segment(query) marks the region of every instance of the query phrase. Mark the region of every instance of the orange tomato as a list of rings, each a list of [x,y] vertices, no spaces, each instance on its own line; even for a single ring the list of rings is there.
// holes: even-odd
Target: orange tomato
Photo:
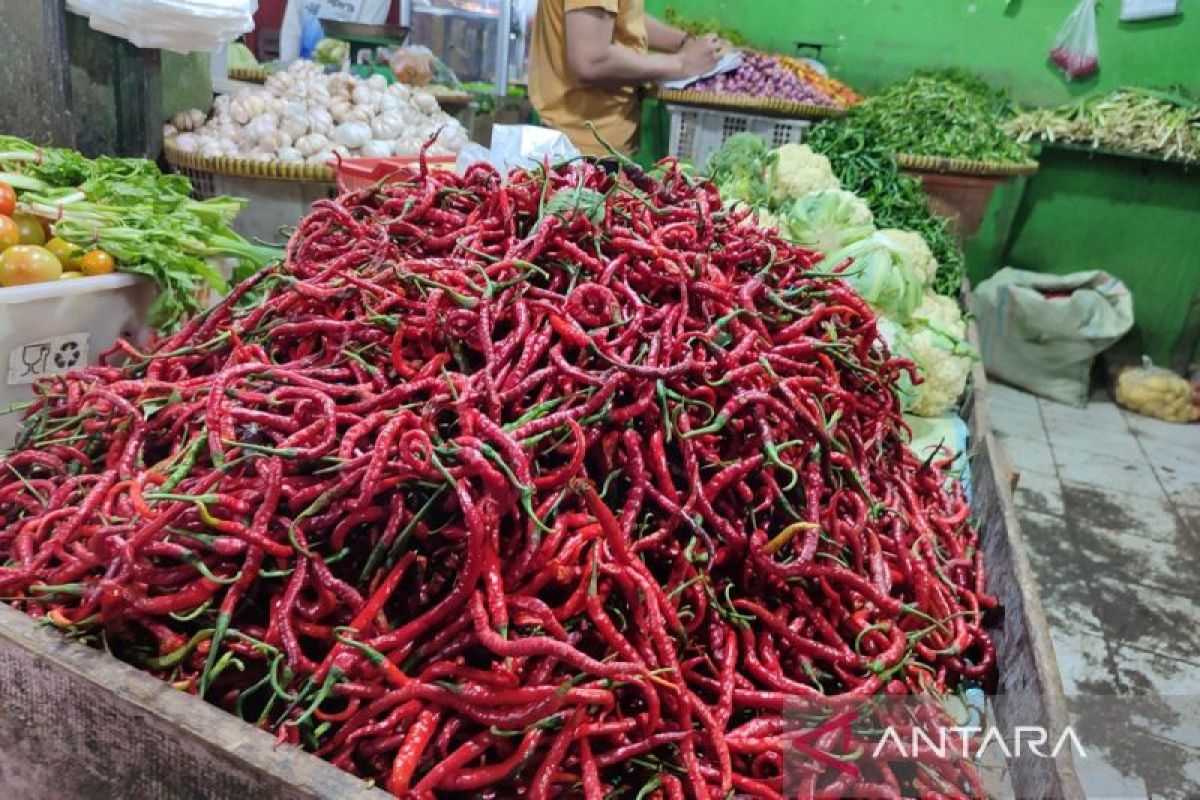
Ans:
[[[92,250],[84,255],[80,261],[79,270],[89,276],[108,274],[115,270],[115,262],[112,256],[103,250]]]
[[[6,216],[0,216],[0,252],[14,245],[20,244],[20,230],[17,224],[10,218]]]
[[[15,210],[16,206],[16,196],[12,187],[6,183],[0,182],[0,215],[11,216]]]
[[[21,244],[10,247],[0,254],[0,285],[8,287],[57,280],[61,277],[63,271],[60,261],[49,251],[42,246]]]

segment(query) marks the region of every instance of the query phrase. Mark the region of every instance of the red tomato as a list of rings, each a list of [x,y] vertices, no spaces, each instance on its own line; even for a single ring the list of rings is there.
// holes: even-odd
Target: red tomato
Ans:
[[[6,183],[0,182],[0,215],[11,216],[15,210],[16,206],[16,196],[12,187]]]

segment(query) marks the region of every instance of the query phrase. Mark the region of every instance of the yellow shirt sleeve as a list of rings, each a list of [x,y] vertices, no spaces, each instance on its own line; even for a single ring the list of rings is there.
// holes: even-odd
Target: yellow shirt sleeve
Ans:
[[[600,9],[612,14],[617,14],[619,10],[619,0],[565,0],[565,10],[568,12],[589,9]]]

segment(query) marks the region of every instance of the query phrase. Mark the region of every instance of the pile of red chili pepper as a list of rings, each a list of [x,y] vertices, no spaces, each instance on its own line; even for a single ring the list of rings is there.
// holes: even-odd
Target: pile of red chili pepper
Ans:
[[[0,461],[0,596],[29,613],[403,797],[767,798],[869,787],[947,797],[981,793],[971,766],[948,755],[907,773],[878,766],[852,776],[817,758],[786,765],[790,736],[807,725],[790,711],[800,699],[947,692],[990,676],[995,655],[981,618],[990,605],[968,504],[939,468],[910,454],[892,384],[908,364],[886,355],[869,308],[839,279],[813,272],[814,258],[720,201],[716,189],[667,162],[652,171],[579,161],[502,177],[480,164],[459,175],[413,168],[389,183],[317,203],[290,240],[286,264],[259,273],[219,306],[145,352],[123,342],[103,363],[42,383],[18,448]]]

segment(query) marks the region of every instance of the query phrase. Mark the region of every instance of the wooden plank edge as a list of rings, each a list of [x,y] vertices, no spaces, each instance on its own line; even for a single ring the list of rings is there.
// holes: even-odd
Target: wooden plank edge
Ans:
[[[1007,649],[1027,646],[1034,671],[1035,686],[1026,686],[1019,677],[1008,685],[1002,669],[1000,682],[1001,690],[1036,691],[1041,707],[1038,719],[1000,719],[1007,729],[1019,724],[1039,724],[1048,731],[1053,742],[1069,724],[1070,716],[1048,624],[1015,509],[1012,495],[1014,478],[1006,452],[994,433],[988,412],[987,377],[981,361],[977,360],[972,369],[972,386],[968,412],[971,441],[972,481],[978,493],[978,478],[991,474],[1003,518],[999,528],[1005,536],[1000,548],[1003,564],[989,563],[989,590],[993,590],[996,575],[1008,575],[1017,585],[1021,601],[1019,609],[1006,609],[1006,614],[1017,613],[1021,634],[1014,643],[1002,640],[1000,644]],[[1078,778],[1071,749],[1064,747],[1053,760],[1052,787],[1046,787],[1037,774],[1022,774],[1021,770],[1032,766],[1034,771],[1044,770],[1046,759],[1027,760],[1013,764],[1012,779],[1018,797],[1077,799],[1086,797]],[[968,341],[979,353],[979,339],[975,323],[968,323]],[[998,666],[1006,660],[1005,653],[998,653]],[[1014,620],[1002,620],[1012,626]],[[1019,708],[1013,715],[1020,716]]]

